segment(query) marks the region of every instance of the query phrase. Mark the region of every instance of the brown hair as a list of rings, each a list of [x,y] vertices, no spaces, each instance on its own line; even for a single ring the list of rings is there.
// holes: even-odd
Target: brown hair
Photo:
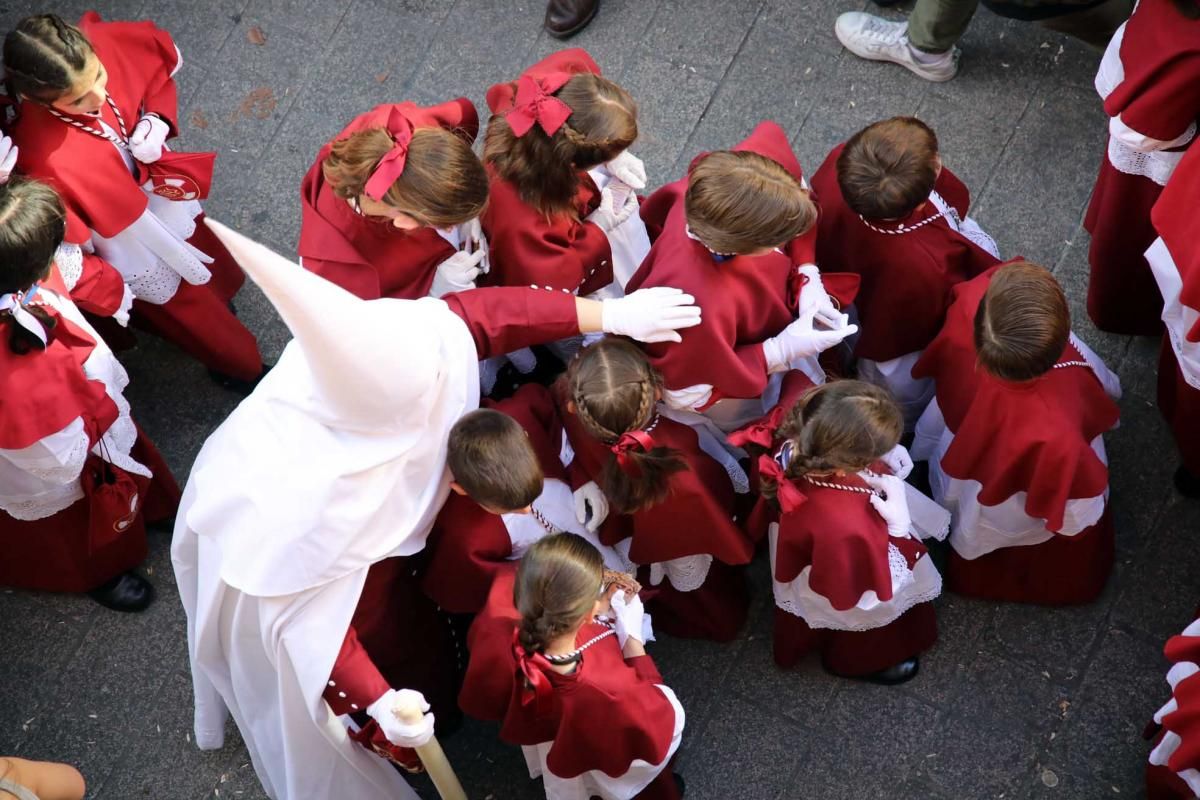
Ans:
[[[536,124],[523,136],[517,137],[502,114],[491,116],[485,138],[484,160],[493,166],[501,177],[515,185],[522,200],[547,216],[575,213],[574,200],[578,189],[580,172],[612,159],[630,146],[638,136],[637,107],[630,95],[621,87],[605,77],[590,72],[572,76],[554,95],[571,109],[572,113],[555,134],[549,136]]]
[[[702,157],[690,171],[685,199],[686,218],[690,230],[712,251],[719,254],[744,254],[771,247],[781,246],[811,229],[817,218],[817,210],[807,190],[780,163],[756,153],[741,151],[717,151]]]
[[[83,32],[54,14],[41,14],[24,18],[5,36],[3,52],[5,76],[9,92],[43,102],[55,102],[72,87],[95,52]]]
[[[477,216],[482,212],[488,198],[488,181],[486,172],[468,143],[457,134],[437,127],[424,127],[414,130],[403,171],[384,196],[383,202],[402,211],[424,225],[443,227],[460,224]],[[356,132],[331,144],[331,151],[322,164],[322,172],[337,196],[350,199],[360,196],[375,169],[394,144],[391,136],[384,128],[372,128]]]
[[[447,463],[453,480],[461,486],[473,500],[491,510],[505,513],[528,507],[543,491],[544,473],[526,432],[514,419],[498,411],[480,408],[467,414],[454,424],[449,433]]]
[[[900,116],[873,123],[851,137],[837,160],[837,177],[844,200],[853,211],[868,219],[887,220],[903,218],[927,200],[934,187],[938,173],[938,141],[935,132],[918,118]]]
[[[974,317],[974,337],[978,364],[994,376],[1011,381],[1022,381],[1034,378],[1050,370],[1062,355],[1070,336],[1070,313],[1063,290],[1047,269],[1025,261],[1019,261],[999,267],[993,275]]]
[[[58,247],[62,243],[66,228],[65,209],[57,193],[44,183],[14,177],[6,184],[0,186],[0,294],[26,291],[38,281],[46,278]],[[8,344],[13,353],[22,354],[46,348],[41,340],[20,325],[16,324],[8,314],[0,314],[0,323],[7,323],[9,330]],[[25,308],[48,329],[53,328],[56,321],[37,305],[30,305]]]
[[[572,533],[564,532],[543,537],[529,548],[519,562],[513,593],[514,604],[521,616],[518,631],[520,644],[530,653],[544,651],[551,640],[569,632],[587,618],[600,595],[604,572],[603,560],[598,550],[584,538]]]
[[[784,473],[789,477],[840,470],[847,472],[861,471],[887,453],[899,442],[904,427],[902,414],[891,395],[880,387],[859,380],[839,380],[814,387],[805,392],[787,414],[778,432],[791,443],[792,453]],[[772,482],[765,481],[762,488],[765,496],[774,497],[777,489]]]
[[[1173,0],[1173,5],[1178,12],[1183,16],[1192,20],[1200,19],[1200,4],[1195,0]]]
[[[641,430],[650,425],[656,415],[657,394],[662,385],[661,378],[650,365],[644,353],[630,341],[608,337],[581,350],[568,366],[566,378],[569,393],[581,422],[590,435],[611,446],[626,432]],[[663,501],[670,492],[669,476],[688,468],[677,450],[656,445],[647,451],[632,447],[627,454],[633,465],[632,475],[621,468],[614,454],[607,459],[598,480],[614,510],[620,513],[633,513]]]

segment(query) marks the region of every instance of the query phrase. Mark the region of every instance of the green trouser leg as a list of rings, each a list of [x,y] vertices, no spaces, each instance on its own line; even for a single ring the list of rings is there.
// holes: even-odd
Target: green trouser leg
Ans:
[[[1040,20],[1039,24],[1049,29],[1070,35],[1103,52],[1116,29],[1132,14],[1134,0],[1108,0],[1100,5],[1075,13]]]
[[[908,20],[908,37],[914,47],[925,52],[936,53],[946,52],[952,48],[965,32],[976,10],[979,0],[917,0]]]

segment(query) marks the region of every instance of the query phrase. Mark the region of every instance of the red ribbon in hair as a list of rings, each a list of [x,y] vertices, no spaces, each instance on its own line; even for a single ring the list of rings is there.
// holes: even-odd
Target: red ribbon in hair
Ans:
[[[759,457],[758,466],[760,475],[773,481],[777,486],[776,498],[782,513],[788,513],[794,510],[807,501],[807,497],[786,476],[783,469],[773,457],[765,454]]]
[[[571,115],[572,110],[566,103],[551,95],[570,79],[571,75],[567,73],[552,73],[539,79],[524,75],[518,79],[516,95],[513,107],[504,114],[506,120],[515,135],[520,138],[530,131],[535,124],[539,125],[546,134],[551,136],[557,132]]]
[[[402,174],[405,167],[409,148],[413,135],[413,124],[400,110],[393,109],[388,119],[387,130],[393,140],[393,146],[375,168],[365,186],[365,194],[376,201],[382,201],[388,190]]]
[[[629,453],[633,450],[639,450],[643,452],[647,452],[654,447],[653,439],[646,430],[636,430],[622,434],[611,447],[611,451],[616,457],[618,465],[625,472],[640,472]]]
[[[744,448],[748,444],[754,444],[766,449],[770,449],[773,443],[776,432],[787,410],[778,406],[770,414],[759,421],[728,435],[727,440],[732,446]]]
[[[545,717],[553,711],[553,687],[542,666],[549,668],[550,664],[540,653],[529,654],[519,640],[519,631],[514,630],[512,647],[514,658],[524,679],[521,695],[521,702],[524,707],[533,702],[536,717]]]

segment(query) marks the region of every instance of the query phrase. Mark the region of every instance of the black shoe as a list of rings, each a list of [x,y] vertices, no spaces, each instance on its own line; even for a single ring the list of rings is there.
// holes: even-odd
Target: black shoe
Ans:
[[[140,612],[146,609],[155,598],[156,594],[154,587],[147,579],[134,572],[130,571],[121,574],[87,593],[89,597],[109,609],[122,612]]]
[[[878,672],[859,677],[864,681],[887,686],[902,684],[916,677],[919,671],[919,661],[918,657],[913,657]]]
[[[599,0],[549,0],[544,21],[544,27],[548,34],[555,38],[566,39],[578,32],[588,25],[596,15],[599,5]]]
[[[249,381],[231,376],[210,368],[208,372],[209,376],[218,386],[238,394],[244,397],[248,396],[257,386],[274,365],[264,363],[258,376]]]
[[[672,777],[679,796],[684,796],[686,786],[685,781],[681,774],[677,772],[673,772]]]
[[[901,3],[904,0],[871,0],[875,5],[882,8],[887,8],[895,6]]]
[[[1173,482],[1178,492],[1185,497],[1193,499],[1200,499],[1200,477],[1192,473],[1184,466],[1180,465],[1175,472],[1173,476]]]

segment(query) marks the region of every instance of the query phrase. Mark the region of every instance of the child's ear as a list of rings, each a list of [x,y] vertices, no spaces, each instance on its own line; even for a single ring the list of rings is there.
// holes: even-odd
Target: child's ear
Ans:
[[[467,492],[460,484],[453,480],[451,480],[450,484],[450,489],[456,494],[462,496],[468,496]]]
[[[577,413],[576,405],[573,400],[568,400],[566,404],[566,409],[569,414],[574,415]]]

